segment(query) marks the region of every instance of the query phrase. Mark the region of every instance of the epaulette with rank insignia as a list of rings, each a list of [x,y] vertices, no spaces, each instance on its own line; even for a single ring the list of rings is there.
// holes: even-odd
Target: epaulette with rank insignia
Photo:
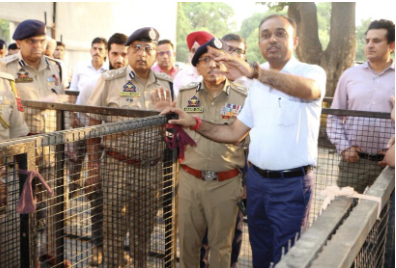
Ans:
[[[126,67],[125,67],[117,69],[108,71],[104,73],[105,79],[105,80],[109,81],[108,80],[118,79],[116,78],[124,77],[126,74]]]
[[[173,83],[173,81],[172,77],[166,74],[166,73],[154,71],[154,76],[159,79],[165,80],[171,83]]]
[[[15,61],[19,60],[18,56],[15,54],[13,55],[7,56],[3,58],[0,59],[0,61],[1,61],[6,64],[8,64]]]
[[[63,80],[62,74],[63,75],[61,63],[59,60],[51,58],[47,56],[45,56],[46,61],[49,63],[53,64],[57,67],[60,79],[60,81],[64,81]]]
[[[2,78],[14,81],[14,78],[11,74],[3,72],[0,71],[0,78]]]
[[[199,82],[192,82],[184,86],[180,87],[179,91],[191,89],[195,89],[196,91],[200,91],[199,90],[201,86],[201,83]]]
[[[230,85],[231,89],[232,89],[237,92],[241,93],[242,95],[247,96],[248,94],[248,88],[231,82]]]

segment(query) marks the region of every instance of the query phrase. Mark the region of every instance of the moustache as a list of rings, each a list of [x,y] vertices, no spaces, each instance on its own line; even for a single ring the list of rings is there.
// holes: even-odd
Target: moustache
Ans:
[[[276,45],[272,45],[267,48],[267,50],[269,50],[273,48],[275,48],[280,49],[280,45],[278,44],[274,44]]]

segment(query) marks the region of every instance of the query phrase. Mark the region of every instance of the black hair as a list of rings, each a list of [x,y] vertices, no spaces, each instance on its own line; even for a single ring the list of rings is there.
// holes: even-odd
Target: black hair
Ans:
[[[57,41],[57,46],[63,46],[65,49],[65,44],[63,42]]]
[[[10,45],[9,43],[8,50],[13,50],[18,49],[17,44],[15,43],[11,43]]]
[[[297,31],[297,25],[294,19],[288,17],[284,15],[278,14],[272,14],[262,19],[258,27],[260,29],[263,23],[270,19],[280,17],[278,18],[283,18],[287,20],[290,23],[294,30],[294,35],[296,35]]]
[[[115,33],[109,38],[107,46],[109,52],[111,49],[111,45],[114,44],[125,45],[126,42],[128,37],[126,35],[119,33]]]
[[[6,44],[4,40],[0,39],[0,49],[3,49],[3,47],[6,48]]]
[[[97,38],[94,38],[91,44],[91,48],[93,45],[93,44],[97,43],[101,44],[99,43],[103,43],[106,48],[107,46],[107,40],[105,38],[99,37],[95,37]]]
[[[371,22],[365,34],[367,34],[368,31],[374,29],[383,29],[387,30],[386,39],[387,37],[388,44],[395,42],[395,25],[392,21],[383,19],[379,19],[381,20],[376,20]]]
[[[167,44],[171,45],[172,49],[174,49],[174,45],[173,44],[170,40],[166,39],[162,39],[164,40],[160,40],[158,43],[158,46],[163,44]]]
[[[245,40],[242,36],[241,36],[237,34],[231,33],[229,34],[228,34],[222,37],[222,40],[225,41],[234,41],[238,42],[243,43],[245,48],[244,49],[246,52],[247,48],[247,44]]]

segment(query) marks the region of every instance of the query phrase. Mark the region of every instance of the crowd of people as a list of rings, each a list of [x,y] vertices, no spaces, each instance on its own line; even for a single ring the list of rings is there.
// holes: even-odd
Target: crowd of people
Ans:
[[[91,60],[76,64],[71,76],[69,66],[64,62],[65,44],[46,37],[45,23],[35,20],[27,20],[19,24],[12,36],[16,43],[9,46],[7,55],[5,43],[0,43],[0,73],[0,142],[7,139],[46,132],[43,119],[22,107],[21,100],[55,100],[67,90],[80,91],[76,104],[111,107],[157,110],[164,114],[175,113],[179,116],[168,123],[182,125],[197,146],[186,146],[185,158],[180,162],[178,200],[178,227],[180,246],[180,267],[238,267],[238,257],[241,245],[243,213],[238,208],[239,200],[246,198],[249,235],[254,267],[267,267],[280,261],[282,251],[301,229],[307,228],[314,183],[314,168],[317,163],[317,150],[322,104],[326,91],[326,72],[322,67],[301,62],[293,55],[299,42],[296,23],[286,15],[271,15],[260,21],[258,44],[265,63],[248,63],[246,59],[247,44],[239,34],[230,33],[220,39],[205,31],[192,32],[186,38],[192,64],[179,71],[175,64],[174,44],[169,40],[160,38],[160,33],[154,28],[146,27],[138,29],[129,36],[115,32],[108,40],[99,36],[91,44]],[[125,170],[130,164],[124,159],[134,159],[133,145],[129,153],[115,144],[105,148],[103,153],[98,149],[102,141],[98,138],[79,142],[70,189],[72,193],[81,187],[81,164],[88,154],[90,175],[85,180],[84,188],[92,207],[93,236],[94,250],[90,262],[92,266],[121,267],[131,262],[132,257],[139,267],[146,267],[150,235],[153,227],[155,214],[139,215],[146,226],[134,226],[123,208],[135,203],[144,195],[155,195],[161,186],[151,182],[150,191],[122,194],[129,197],[111,207],[107,206],[116,196],[111,190],[115,184],[126,185],[145,172],[157,176],[161,169],[161,162],[133,174],[126,172],[120,177],[110,170],[101,173],[101,157]],[[366,32],[366,63],[345,71],[338,84],[331,108],[391,113],[394,106],[395,74],[392,54],[395,48],[394,23],[387,20],[372,21]],[[361,134],[379,126],[394,131],[394,121],[386,120],[379,124],[374,120],[363,123],[351,117],[329,116],[327,123],[328,136],[341,155],[339,186],[350,186],[361,192],[370,185],[386,165],[394,166],[394,142],[387,143],[391,136],[382,135],[369,141]],[[87,114],[72,118],[72,127],[80,127],[110,122],[108,118],[92,114]],[[125,252],[123,242],[129,230],[131,253]],[[110,215],[118,217],[119,222],[105,221]]]

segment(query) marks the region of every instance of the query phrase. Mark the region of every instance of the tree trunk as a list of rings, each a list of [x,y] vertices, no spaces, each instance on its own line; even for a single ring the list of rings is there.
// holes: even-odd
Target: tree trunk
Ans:
[[[356,4],[353,2],[342,3],[334,2],[332,4],[330,32],[330,41],[326,50],[323,52],[319,39],[317,15],[316,5],[312,2],[294,2],[289,4],[288,15],[296,21],[297,25],[297,35],[299,38],[299,44],[296,50],[296,54],[300,61],[312,64],[316,64],[321,66],[325,69],[327,76],[327,81],[326,96],[333,96],[340,76],[347,69],[353,65],[355,54],[355,10]]]
[[[332,2],[332,9],[330,31],[330,41],[326,50],[321,59],[321,66],[325,68],[327,75],[327,96],[334,96],[335,90],[339,79],[343,72],[354,64],[354,61],[356,49],[355,20],[355,12],[356,2],[350,2],[348,3]]]
[[[302,61],[307,63],[320,65],[320,60],[322,53],[322,47],[319,39],[318,26],[317,13],[316,4],[313,2],[294,2],[289,4],[288,16],[296,21],[297,27],[297,35],[299,38],[299,44],[296,50],[297,57]]]

